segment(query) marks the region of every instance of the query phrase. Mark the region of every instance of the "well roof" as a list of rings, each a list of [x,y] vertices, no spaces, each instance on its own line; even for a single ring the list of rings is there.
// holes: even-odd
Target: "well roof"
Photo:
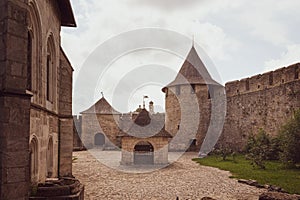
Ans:
[[[172,137],[170,133],[169,133],[165,130],[164,121],[159,118],[151,117],[149,113],[146,109],[142,109],[132,124],[128,131],[122,131],[119,136],[120,137],[136,137],[140,138],[159,137],[165,137],[170,138]]]

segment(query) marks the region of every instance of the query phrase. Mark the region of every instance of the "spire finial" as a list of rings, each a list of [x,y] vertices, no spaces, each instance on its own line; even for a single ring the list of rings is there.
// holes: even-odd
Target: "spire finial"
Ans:
[[[105,93],[101,92],[102,98],[104,98],[104,94]]]
[[[193,35],[192,40],[192,47],[194,47],[195,37],[194,33]]]

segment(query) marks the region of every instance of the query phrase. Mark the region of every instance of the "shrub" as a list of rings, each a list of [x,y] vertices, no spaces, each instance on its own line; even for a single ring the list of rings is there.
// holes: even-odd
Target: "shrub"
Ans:
[[[283,126],[282,127],[279,133],[280,147],[281,151],[280,156],[281,161],[288,167],[295,167],[296,163],[300,162],[300,110],[299,110],[297,111],[296,111],[293,117]]]
[[[214,151],[213,153],[217,155],[220,155],[221,156],[223,161],[225,161],[227,157],[233,153],[234,151],[231,149],[229,144],[225,143],[226,144],[222,144],[217,147]]]
[[[270,142],[269,151],[267,156],[267,160],[279,160],[279,155],[281,151],[280,146],[280,141],[279,137],[273,137],[275,138],[271,138]]]
[[[257,166],[262,169],[265,169],[265,165],[264,161],[268,159],[268,155],[270,154],[270,150],[271,142],[270,138],[267,134],[263,129],[262,130],[261,128],[256,136],[250,135],[246,147],[246,158],[250,160],[251,160],[251,165],[256,166]]]

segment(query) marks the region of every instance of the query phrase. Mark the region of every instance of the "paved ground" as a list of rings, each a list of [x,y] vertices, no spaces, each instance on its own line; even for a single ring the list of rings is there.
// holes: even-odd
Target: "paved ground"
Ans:
[[[106,151],[92,151],[93,157],[88,151],[83,152],[73,152],[78,159],[73,165],[73,173],[85,186],[85,199],[95,200],[110,199],[118,199],[122,200],[129,199],[149,199],[158,200],[162,199],[167,200],[175,200],[177,196],[180,200],[185,199],[200,199],[207,196],[222,200],[243,199],[251,200],[258,199],[258,195],[264,190],[238,183],[236,179],[229,179],[230,173],[209,167],[201,166],[190,160],[197,155],[194,153],[186,153],[177,161],[165,168],[146,173],[133,173],[136,169],[136,172],[141,172],[141,168],[129,168],[130,173],[124,172],[124,168],[119,166],[120,152]],[[169,154],[170,160],[177,158],[178,154]],[[95,157],[102,160],[105,165],[98,161]],[[107,165],[112,167],[107,167]]]

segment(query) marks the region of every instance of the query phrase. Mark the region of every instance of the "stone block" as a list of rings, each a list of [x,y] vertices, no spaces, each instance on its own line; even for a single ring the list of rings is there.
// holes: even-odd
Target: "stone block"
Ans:
[[[1,112],[0,119],[0,124],[1,122],[4,123],[8,123],[9,121],[9,119],[10,109],[6,107],[0,106],[0,114]]]
[[[7,11],[6,7],[7,9],[6,2],[4,1],[2,2],[1,0],[0,5],[0,21],[4,20],[7,16],[8,15]]]
[[[7,180],[7,183],[12,183],[25,182],[26,180],[26,174],[25,172],[26,168],[8,168],[7,170],[6,168],[7,178],[6,176]]]
[[[5,79],[4,86],[6,88],[7,88],[19,91],[22,90],[20,91],[25,91],[27,82],[26,78],[24,77],[11,76],[7,75]]]
[[[8,18],[13,20],[19,23],[26,25],[27,23],[27,10],[16,4],[21,3],[19,2],[12,2],[8,1],[7,8]]]
[[[26,64],[27,62],[27,39],[12,35],[7,35],[5,42],[5,43],[7,50],[7,59],[18,62]]]
[[[21,197],[25,199],[29,198],[28,197],[29,186],[29,182],[21,182],[17,183],[13,183],[2,185],[2,189],[0,198],[1,200],[5,200],[20,199]]]
[[[16,22],[15,20],[7,19],[7,24],[5,32],[6,32],[13,35],[26,39],[27,39],[28,34],[28,30],[26,25]]]
[[[13,62],[9,62],[9,65],[8,66],[10,70],[9,71],[12,76],[16,76],[25,77],[23,78],[27,79],[26,76],[26,71],[25,66],[27,66],[23,63]]]
[[[3,158],[2,162],[3,168],[7,167],[8,168],[13,167],[11,168],[18,167],[24,167],[28,165],[29,161],[29,152],[20,151],[18,152],[5,152],[7,153],[3,154]]]
[[[1,63],[3,61],[5,61],[6,57],[6,44],[4,42],[5,38],[4,40],[5,35],[1,34],[1,31],[0,34],[0,59]],[[0,29],[4,26],[4,22],[1,22],[0,20]],[[3,66],[7,63],[3,62]],[[4,71],[4,66],[3,69],[2,71]]]

